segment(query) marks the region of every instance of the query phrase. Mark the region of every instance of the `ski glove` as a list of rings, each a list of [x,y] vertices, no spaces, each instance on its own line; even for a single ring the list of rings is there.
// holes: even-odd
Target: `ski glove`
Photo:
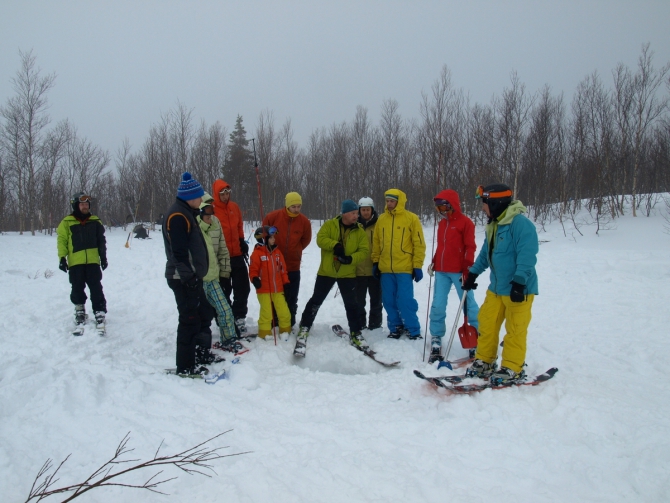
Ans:
[[[257,290],[261,288],[261,278],[259,277],[253,277],[251,281],[255,288]]]
[[[100,265],[103,271],[108,267],[108,262],[106,258],[102,259],[101,258]]]
[[[333,251],[334,255],[338,257],[343,257],[345,254],[344,246],[340,243],[338,243],[334,246]]]
[[[412,274],[414,281],[418,283],[419,282],[422,280],[423,276],[423,274],[422,269],[418,268],[414,268],[413,270],[413,274]]]
[[[62,257],[60,260],[59,269],[63,271],[63,272],[67,272],[68,270],[68,266],[67,262],[66,257]]]
[[[193,275],[189,280],[185,282],[185,284],[189,290],[195,290],[198,288],[199,280],[197,276]]]
[[[242,253],[242,255],[246,258],[248,258],[249,247],[248,243],[243,239],[245,238],[241,238],[239,239],[240,245],[240,249]]]
[[[525,301],[525,285],[522,285],[516,282],[512,281],[511,284],[512,285],[510,293],[510,299],[512,302],[519,303]]]
[[[428,270],[427,271],[430,277],[433,277],[434,275],[434,267],[432,263],[428,266]]]
[[[380,280],[381,278],[381,274],[379,270],[378,263],[373,263],[372,271],[372,275],[375,279]]]
[[[462,287],[463,290],[468,291],[473,290],[477,288],[478,284],[475,282],[478,276],[478,275],[471,272],[468,272],[467,278],[463,284]]]
[[[337,260],[343,264],[351,264],[352,262],[352,257],[347,255],[343,255],[345,256],[339,256],[338,255]]]

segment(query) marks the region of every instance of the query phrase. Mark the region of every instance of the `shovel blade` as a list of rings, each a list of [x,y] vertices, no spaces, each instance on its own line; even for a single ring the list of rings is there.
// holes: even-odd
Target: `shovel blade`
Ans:
[[[469,349],[477,347],[478,332],[477,332],[476,328],[470,325],[464,325],[458,328],[458,333],[461,344],[463,349]]]

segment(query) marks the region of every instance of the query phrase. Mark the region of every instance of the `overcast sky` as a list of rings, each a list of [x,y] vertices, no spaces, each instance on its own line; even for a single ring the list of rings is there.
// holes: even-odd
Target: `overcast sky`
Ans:
[[[597,70],[609,86],[614,68],[620,61],[634,69],[643,43],[651,43],[657,68],[670,60],[670,0],[482,1],[467,0],[307,1],[167,1],[150,0],[112,1],[0,0],[0,104],[14,94],[10,80],[20,67],[19,50],[32,50],[43,73],[57,73],[55,86],[49,95],[51,120],[70,119],[80,134],[114,154],[127,136],[135,151],[141,147],[151,126],[180,102],[192,111],[197,125],[203,118],[209,126],[218,120],[230,132],[239,113],[251,138],[261,111],[272,110],[278,128],[290,117],[298,144],[304,147],[312,130],[353,119],[358,105],[366,107],[373,122],[377,124],[382,101],[391,98],[398,101],[403,118],[418,117],[421,92],[429,92],[445,63],[451,71],[454,86],[468,92],[471,102],[487,103],[509,85],[513,69],[532,94],[547,84],[570,99],[580,80]]]

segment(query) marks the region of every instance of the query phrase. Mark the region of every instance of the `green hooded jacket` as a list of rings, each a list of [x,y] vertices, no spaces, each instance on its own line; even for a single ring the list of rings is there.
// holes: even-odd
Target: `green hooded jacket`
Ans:
[[[325,222],[317,233],[316,243],[321,249],[321,262],[317,275],[338,278],[356,278],[356,265],[366,259],[369,253],[369,247],[367,235],[362,227],[357,221],[351,229],[345,229],[341,224],[341,215]],[[352,264],[343,264],[334,258],[333,249],[338,242],[344,246],[345,255],[352,257]]]

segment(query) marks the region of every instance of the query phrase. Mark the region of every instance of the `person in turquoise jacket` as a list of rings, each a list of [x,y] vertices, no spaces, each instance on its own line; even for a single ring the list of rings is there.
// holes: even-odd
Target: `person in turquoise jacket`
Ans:
[[[57,229],[57,247],[59,259],[59,269],[69,273],[69,279],[72,288],[70,298],[75,307],[75,322],[79,327],[83,326],[86,320],[85,305],[87,298],[85,291],[85,286],[89,288],[92,306],[98,327],[104,327],[107,308],[102,286],[102,271],[108,267],[105,233],[104,226],[98,217],[90,213],[92,198],[81,191],[71,197],[70,203],[73,211],[61,221]],[[74,335],[81,335],[80,331],[75,331]]]
[[[467,291],[475,289],[477,276],[490,267],[490,282],[484,303],[479,312],[479,337],[475,360],[468,372],[471,376],[489,378],[493,384],[510,384],[525,377],[523,370],[526,353],[526,342],[528,327],[531,320],[531,309],[534,298],[538,293],[538,281],[535,268],[539,246],[535,225],[524,215],[526,209],[520,201],[512,199],[512,191],[506,184],[495,184],[477,188],[477,196],[482,202],[484,211],[489,218],[485,230],[485,241],[475,262],[470,268],[463,289]],[[504,320],[506,332],[500,369],[496,368],[497,355],[499,344],[499,331]]]
[[[348,199],[342,202],[341,215],[325,222],[317,234],[316,242],[321,250],[321,261],[316,280],[313,294],[303,310],[294,354],[304,357],[307,337],[320,307],[335,283],[338,285],[344,304],[349,327],[351,344],[366,350],[368,346],[361,333],[361,326],[356,299],[356,265],[368,257],[369,253],[368,239],[364,229],[358,222],[359,206],[352,200]]]

